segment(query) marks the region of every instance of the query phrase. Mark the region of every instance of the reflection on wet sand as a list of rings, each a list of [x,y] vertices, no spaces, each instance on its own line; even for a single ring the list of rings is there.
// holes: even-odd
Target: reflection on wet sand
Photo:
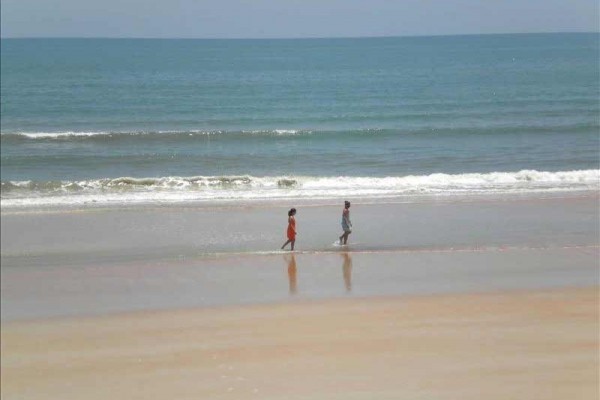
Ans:
[[[294,254],[290,255],[286,255],[285,258],[288,264],[289,291],[291,295],[297,294],[297,271],[296,262]]]
[[[346,252],[342,254],[343,260],[344,258],[342,270],[343,268],[343,275],[345,286],[347,292],[351,292],[352,284],[351,280],[352,278],[352,259],[349,253],[347,252]]]
[[[289,285],[289,291],[290,295],[294,295],[298,293],[297,272],[297,266],[295,256],[294,254],[287,254],[283,257],[287,264],[287,268]],[[346,252],[341,253],[343,260],[342,269],[345,288],[348,293],[352,291],[352,259],[350,253]]]

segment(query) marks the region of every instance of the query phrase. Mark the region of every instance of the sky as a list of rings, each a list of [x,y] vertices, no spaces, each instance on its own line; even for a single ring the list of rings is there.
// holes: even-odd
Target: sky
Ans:
[[[599,32],[599,0],[167,0],[2,0],[0,6],[0,34],[1,38],[16,37],[103,37],[150,38],[276,38],[406,36],[502,33],[556,32]]]

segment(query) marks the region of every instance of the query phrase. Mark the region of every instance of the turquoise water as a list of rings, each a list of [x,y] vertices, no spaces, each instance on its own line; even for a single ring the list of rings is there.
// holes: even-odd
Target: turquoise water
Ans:
[[[108,203],[294,197],[376,196],[546,190],[599,189],[599,34],[536,34],[401,38],[274,40],[2,39],[1,44],[1,128],[2,206],[85,203],[91,201]]]

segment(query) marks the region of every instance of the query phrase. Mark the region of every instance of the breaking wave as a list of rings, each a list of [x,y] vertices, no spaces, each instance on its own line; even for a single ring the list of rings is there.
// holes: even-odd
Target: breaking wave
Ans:
[[[346,176],[326,177],[291,176],[269,177],[239,176],[210,176],[139,178],[126,177],[73,181],[1,181],[2,208],[9,207],[78,205],[90,203],[107,204],[154,203],[233,200],[311,199],[345,197],[385,197],[427,195],[488,194],[591,190],[600,190],[600,170],[585,170],[550,172],[530,170],[506,172],[451,174],[436,173],[432,175],[387,177],[352,177]]]
[[[283,136],[306,135],[313,133],[311,130],[287,129],[271,129],[267,130],[234,130],[230,131],[222,130],[167,130],[145,131],[141,130],[137,131],[71,131],[49,132],[11,132],[7,133],[3,132],[0,136],[3,141],[21,142],[22,141],[50,141],[91,140],[110,141],[132,139],[144,140],[177,139],[182,139],[192,137],[223,136],[244,136],[248,137],[259,136]]]
[[[519,133],[544,134],[555,132],[592,132],[598,129],[598,124],[594,123],[568,123],[564,125],[524,125],[520,124],[495,126],[475,127],[470,125],[447,127],[435,126],[406,129],[396,129],[375,127],[352,129],[333,130],[323,129],[277,129],[231,130],[216,129],[168,130],[92,131],[24,132],[1,132],[0,139],[4,142],[20,143],[33,141],[40,142],[52,142],[87,141],[109,142],[134,140],[139,142],[148,141],[166,141],[214,138],[241,138],[250,139],[264,137],[284,138],[289,137],[329,137],[339,135],[344,137],[383,136],[441,134],[464,135],[491,135]]]

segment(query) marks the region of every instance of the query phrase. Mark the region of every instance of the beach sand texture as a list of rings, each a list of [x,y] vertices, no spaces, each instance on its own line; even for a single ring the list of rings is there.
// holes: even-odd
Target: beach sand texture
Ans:
[[[539,399],[593,399],[598,397],[598,286],[589,288],[476,294],[350,299],[161,312],[146,312],[90,318],[43,320],[5,324],[2,329],[2,399],[165,399],[228,399],[239,398],[282,399],[503,399],[516,398]]]

